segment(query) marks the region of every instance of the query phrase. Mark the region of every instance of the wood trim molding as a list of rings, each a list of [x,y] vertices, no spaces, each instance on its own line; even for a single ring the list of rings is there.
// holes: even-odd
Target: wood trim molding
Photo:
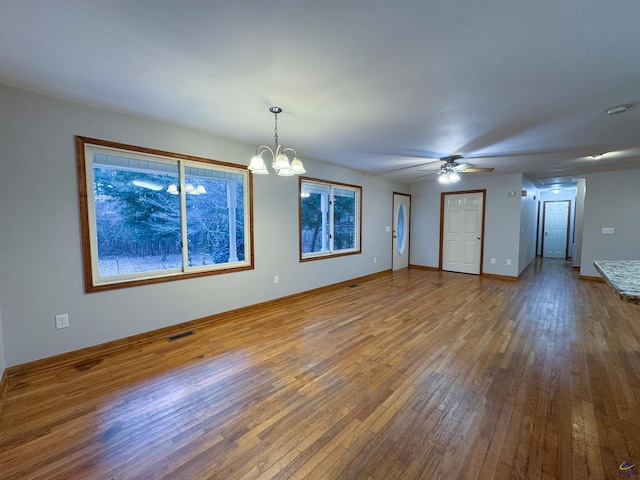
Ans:
[[[410,263],[409,268],[414,269],[424,270],[435,271],[441,271],[441,269],[437,267],[433,266],[427,266],[421,265],[411,264]]]
[[[528,264],[518,276],[518,279],[525,275],[526,272],[530,269],[531,269],[534,264],[535,264],[537,257],[534,257],[532,261]]]
[[[579,277],[577,277],[581,280],[598,282],[605,283],[606,283],[604,279],[603,278],[599,276],[595,276],[579,275]]]
[[[230,320],[237,316],[253,309],[263,308],[288,302],[307,296],[339,289],[351,285],[355,282],[361,282],[392,274],[392,269],[383,271],[290,295],[247,306],[159,329],[81,349],[10,367],[4,372],[3,381],[6,376],[7,380],[3,385],[12,379],[29,373],[40,372],[97,359],[126,348],[150,343],[188,330],[192,330],[214,322]],[[0,390],[1,395],[4,390]]]
[[[0,379],[0,413],[2,410],[2,408],[5,394],[7,390],[8,384],[8,374],[7,369],[5,369],[2,374],[1,378]]]
[[[495,279],[500,280],[513,281],[517,282],[519,279],[519,277],[513,276],[504,275],[487,273],[481,273],[480,276],[484,278]]]

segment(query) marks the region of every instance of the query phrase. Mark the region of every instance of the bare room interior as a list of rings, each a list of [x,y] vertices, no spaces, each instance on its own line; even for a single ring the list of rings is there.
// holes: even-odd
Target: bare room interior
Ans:
[[[640,9],[634,1],[484,2],[184,1],[0,1],[0,479],[509,479],[635,479],[640,471],[640,181]]]

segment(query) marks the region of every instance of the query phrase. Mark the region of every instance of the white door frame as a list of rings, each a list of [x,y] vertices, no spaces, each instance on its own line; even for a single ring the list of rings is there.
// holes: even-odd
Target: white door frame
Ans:
[[[480,242],[480,249],[479,268],[478,275],[482,275],[483,271],[484,239],[486,204],[486,189],[481,189],[477,190],[453,191],[441,192],[440,230],[439,261],[439,270],[443,270],[444,240],[444,225],[445,213],[446,197],[449,195],[472,194],[477,193],[482,193],[482,210]]]
[[[410,233],[411,201],[411,195],[397,192],[393,192],[392,203],[393,207],[392,218],[392,228],[393,232],[392,239],[392,270],[395,270],[409,267]],[[404,261],[400,265],[398,264],[399,258],[397,240],[397,230],[396,232],[397,222],[396,199],[402,204],[408,204],[405,214],[405,234],[404,238],[406,247],[403,250],[401,255]]]

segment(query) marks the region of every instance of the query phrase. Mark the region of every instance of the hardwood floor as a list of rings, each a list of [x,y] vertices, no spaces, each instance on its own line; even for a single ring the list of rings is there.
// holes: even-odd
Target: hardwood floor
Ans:
[[[622,462],[640,462],[640,306],[621,302],[604,283],[580,281],[570,265],[561,260],[537,260],[518,283],[459,274],[413,269],[383,276],[356,285],[258,309],[198,329],[195,334],[172,342],[160,340],[67,367],[10,378],[0,417],[0,477],[4,479],[270,479],[274,478],[347,479],[616,479],[636,476],[633,470],[619,471]]]

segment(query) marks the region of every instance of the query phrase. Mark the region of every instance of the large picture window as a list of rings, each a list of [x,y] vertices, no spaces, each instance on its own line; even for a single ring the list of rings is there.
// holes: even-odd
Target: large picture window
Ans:
[[[82,224],[86,291],[92,291],[249,269],[253,267],[251,224],[251,179],[245,167],[221,162],[92,139],[76,137]]]
[[[300,178],[300,206],[299,210],[300,222],[300,257],[302,261],[361,252],[361,187],[306,178]]]

